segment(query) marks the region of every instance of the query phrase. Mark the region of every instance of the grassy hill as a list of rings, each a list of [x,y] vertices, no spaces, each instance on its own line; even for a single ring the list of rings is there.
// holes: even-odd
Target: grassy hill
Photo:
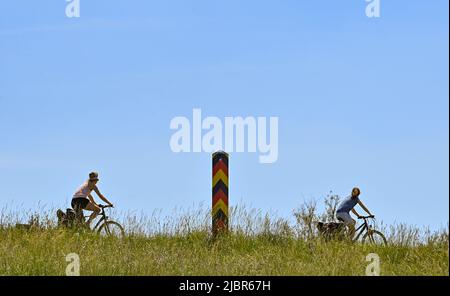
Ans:
[[[235,234],[222,238],[213,245],[208,240],[208,234],[204,232],[194,232],[184,236],[167,236],[161,235],[150,237],[131,236],[122,240],[115,238],[104,238],[92,233],[80,233],[56,229],[27,231],[10,229],[2,229],[0,233],[0,275],[65,275],[66,264],[66,254],[76,253],[80,256],[81,275],[364,275],[367,264],[366,257],[369,253],[377,253],[381,258],[380,270],[382,275],[449,275],[448,242],[432,243],[414,247],[402,246],[372,247],[340,242],[331,242],[325,243],[318,240],[308,242],[292,239],[278,239],[262,236],[248,237]]]
[[[449,257],[448,228],[435,232],[423,231],[403,225],[384,227],[383,231],[387,234],[389,245],[384,247],[376,247],[343,241],[323,241],[317,233],[313,225],[314,221],[327,218],[317,216],[313,208],[305,206],[293,213],[297,222],[291,223],[281,218],[275,219],[256,210],[233,209],[230,233],[212,243],[210,236],[208,211],[192,211],[188,214],[163,219],[131,216],[121,220],[126,226],[127,235],[124,239],[102,237],[90,231],[79,231],[57,228],[51,213],[45,218],[33,218],[34,227],[28,230],[15,227],[12,215],[0,214],[0,275],[65,275],[67,264],[66,255],[72,253],[79,254],[81,275],[365,275],[367,265],[366,256],[375,252],[380,258],[380,275],[449,275]]]

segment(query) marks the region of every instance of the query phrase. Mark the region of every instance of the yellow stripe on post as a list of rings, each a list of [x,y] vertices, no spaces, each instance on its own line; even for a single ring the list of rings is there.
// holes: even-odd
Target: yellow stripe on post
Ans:
[[[220,209],[227,217],[228,215],[228,207],[222,199],[220,199],[214,206],[212,211],[214,212],[212,213],[217,213]]]
[[[222,181],[228,188],[228,177],[222,170],[218,170],[218,171],[213,177],[213,188],[216,185],[219,180],[223,180]]]

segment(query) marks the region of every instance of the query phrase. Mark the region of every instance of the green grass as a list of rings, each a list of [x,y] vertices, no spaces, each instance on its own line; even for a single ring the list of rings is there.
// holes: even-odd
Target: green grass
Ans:
[[[435,232],[425,231],[404,225],[386,227],[376,226],[388,236],[389,246],[375,247],[342,241],[323,241],[313,226],[314,220],[326,220],[330,217],[316,215],[314,207],[304,206],[294,212],[295,222],[291,223],[284,219],[272,217],[259,211],[236,208],[231,211],[231,232],[212,242],[210,238],[210,218],[208,210],[191,211],[187,214],[169,216],[165,218],[135,216],[127,214],[122,218],[114,216],[126,226],[127,236],[123,239],[102,237],[92,232],[86,232],[57,228],[51,214],[41,214],[40,219],[32,218],[35,227],[28,230],[16,228],[14,215],[0,214],[0,275],[65,275],[67,264],[66,255],[72,253],[79,254],[81,275],[365,275],[367,265],[366,256],[372,252],[379,255],[381,275],[449,275],[449,241],[448,228]]]
[[[130,236],[123,239],[101,237],[93,233],[78,233],[61,229],[29,230],[10,229],[0,230],[0,275],[64,275],[67,264],[65,260],[67,254],[76,253],[80,256],[81,275],[364,275],[367,264],[366,257],[369,253],[377,253],[381,260],[380,269],[382,275],[449,275],[448,243],[436,243],[412,247],[402,246],[373,247],[336,241],[332,242],[325,242],[318,240],[307,242],[298,239],[286,238],[275,240],[271,237],[261,236],[250,237],[234,234],[222,237],[214,243],[210,242],[208,232],[194,232],[184,236],[159,235],[151,237]]]

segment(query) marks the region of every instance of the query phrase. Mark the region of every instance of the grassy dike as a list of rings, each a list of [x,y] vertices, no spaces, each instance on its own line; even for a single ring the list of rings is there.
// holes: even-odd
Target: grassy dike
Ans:
[[[18,229],[14,227],[1,227],[0,232],[0,275],[64,275],[67,266],[66,255],[70,253],[78,253],[80,260],[80,275],[365,275],[366,266],[370,263],[365,260],[368,253],[375,253],[379,256],[381,275],[449,275],[449,256],[448,233],[444,233],[414,246],[404,246],[392,243],[385,247],[374,247],[337,241],[325,242],[317,238],[306,240],[298,237],[266,233],[250,235],[234,232],[211,243],[207,230],[199,231],[192,231],[186,234],[165,234],[146,235],[132,234],[123,239],[101,237],[93,232],[76,232],[72,230],[53,228],[39,228],[28,230]]]

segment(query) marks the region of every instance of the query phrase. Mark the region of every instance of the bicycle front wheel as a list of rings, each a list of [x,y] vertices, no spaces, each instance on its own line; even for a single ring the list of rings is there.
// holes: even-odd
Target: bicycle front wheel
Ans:
[[[105,236],[113,236],[121,238],[125,236],[124,228],[118,223],[113,221],[107,221],[101,225],[98,231],[99,234]]]
[[[376,230],[368,230],[367,232],[362,239],[363,244],[364,243],[367,243],[373,245],[386,246],[387,244],[387,240],[384,235],[380,232]]]

